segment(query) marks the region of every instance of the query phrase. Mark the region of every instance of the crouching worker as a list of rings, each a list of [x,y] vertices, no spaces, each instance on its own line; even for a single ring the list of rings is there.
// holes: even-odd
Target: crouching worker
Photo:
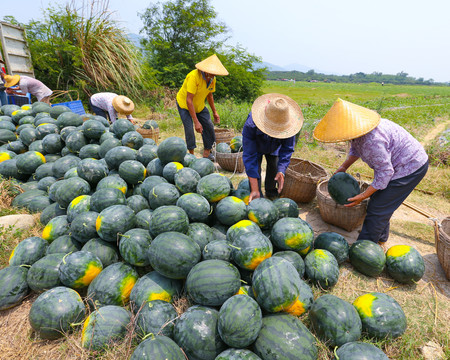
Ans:
[[[250,185],[250,193],[249,201],[263,196],[261,188],[261,166],[263,154],[267,163],[265,180],[264,184],[266,197],[270,199],[277,198],[283,188],[285,172],[295,148],[296,139],[295,135],[299,132],[303,124],[303,116],[299,105],[289,97],[281,94],[272,93],[263,95],[255,100],[243,128],[243,161]]]
[[[92,111],[97,115],[102,116],[107,119],[109,119],[110,123],[114,123],[118,119],[119,114],[126,116],[127,119],[134,124],[135,123],[131,115],[134,110],[134,103],[127,97],[122,95],[118,95],[114,93],[105,92],[103,93],[98,93],[91,96],[89,100],[89,105]]]

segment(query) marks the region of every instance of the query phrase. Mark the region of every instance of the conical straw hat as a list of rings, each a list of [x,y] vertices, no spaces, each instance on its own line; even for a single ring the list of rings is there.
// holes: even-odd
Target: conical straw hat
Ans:
[[[18,84],[20,79],[20,75],[5,75],[4,78],[5,82],[4,86],[7,88],[14,86]]]
[[[292,99],[286,95],[274,93],[270,93],[261,96],[256,99],[252,106],[252,115],[253,121],[259,130],[274,138],[284,139],[293,136],[299,132],[303,124],[304,119],[299,105]]]
[[[323,142],[342,142],[360,137],[368,133],[378,126],[381,118],[377,112],[341,99],[338,99],[317,125],[314,130],[313,135],[316,140]]]
[[[112,104],[115,110],[120,114],[126,115],[130,115],[134,110],[134,103],[128,97],[121,95],[117,95],[119,96],[114,97],[112,101]]]
[[[219,59],[216,54],[214,54],[200,62],[195,65],[196,68],[207,73],[215,75],[225,76],[229,74],[228,72]]]

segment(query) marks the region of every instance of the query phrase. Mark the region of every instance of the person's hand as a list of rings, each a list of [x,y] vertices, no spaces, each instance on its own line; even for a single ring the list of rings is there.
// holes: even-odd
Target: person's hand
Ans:
[[[260,198],[260,192],[258,191],[252,191],[249,196],[249,203],[254,199]]]
[[[278,172],[274,180],[277,181],[278,185],[278,193],[281,193],[282,190],[284,185],[284,174],[282,172]]]
[[[6,90],[5,90],[7,94],[14,94],[14,90],[10,88],[6,88]]]
[[[214,122],[216,124],[220,124],[220,117],[218,113],[216,111],[214,114],[213,112]]]
[[[343,205],[346,207],[352,207],[357,205],[361,203],[366,197],[361,193],[361,194],[356,195],[355,197],[349,198],[348,197],[347,201],[351,201],[349,202],[351,203]]]
[[[340,172],[346,172],[347,169],[343,166],[342,165],[337,169],[336,170],[333,174],[333,175]]]
[[[201,134],[202,134],[203,130],[203,128],[200,122],[197,120],[198,121],[194,121],[194,125],[195,131]]]

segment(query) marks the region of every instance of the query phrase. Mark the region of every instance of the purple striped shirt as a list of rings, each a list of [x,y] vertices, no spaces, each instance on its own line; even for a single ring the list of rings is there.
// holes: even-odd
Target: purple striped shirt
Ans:
[[[389,182],[409,175],[417,170],[427,162],[428,157],[422,145],[409,133],[404,128],[397,124],[386,119],[381,119],[379,125],[369,133],[358,138],[352,140],[349,155],[360,157],[365,162],[374,170],[374,179],[372,185],[375,189],[380,190],[386,188]]]

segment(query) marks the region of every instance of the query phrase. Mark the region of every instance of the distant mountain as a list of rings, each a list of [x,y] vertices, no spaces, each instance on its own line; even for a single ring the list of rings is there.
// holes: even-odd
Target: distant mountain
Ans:
[[[142,48],[141,43],[141,39],[142,41],[143,37],[137,34],[132,33],[128,33],[127,36],[130,41],[138,48]]]
[[[312,68],[304,65],[296,64],[298,63],[295,63],[291,64],[285,65],[281,68],[286,71],[295,71],[306,72],[310,70],[312,70]]]

